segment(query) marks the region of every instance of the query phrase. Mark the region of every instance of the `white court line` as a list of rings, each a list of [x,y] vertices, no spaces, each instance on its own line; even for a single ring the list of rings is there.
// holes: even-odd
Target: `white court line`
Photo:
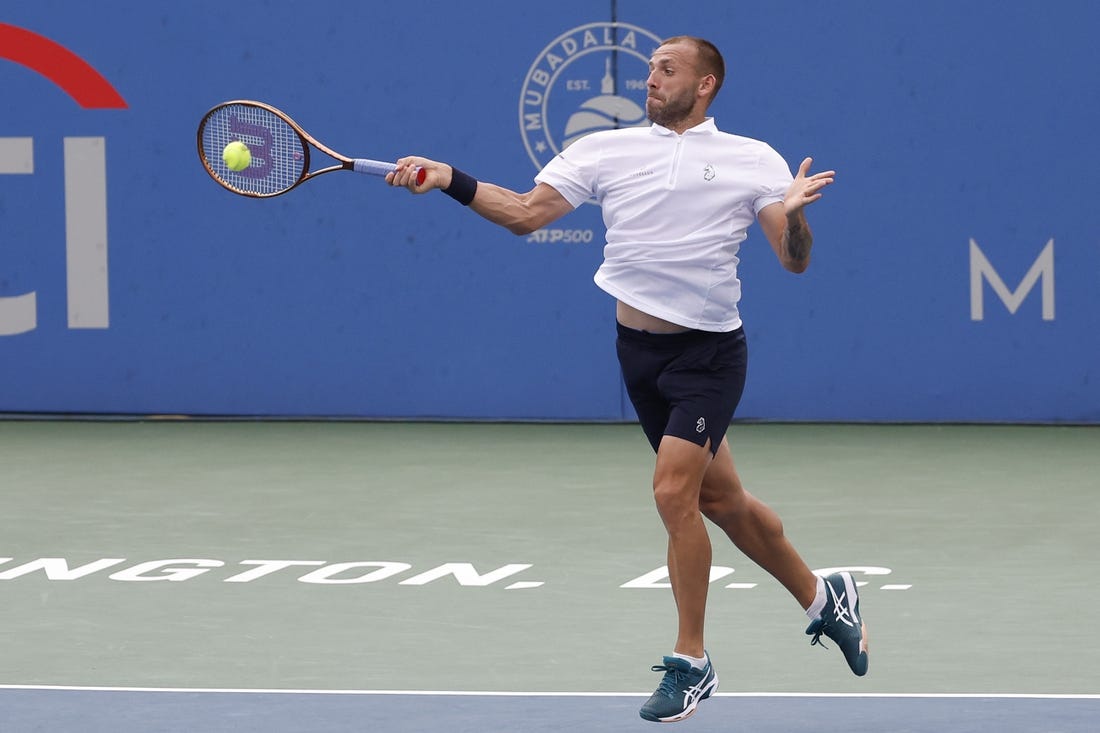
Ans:
[[[648,697],[652,693],[572,692],[460,691],[382,690],[270,689],[242,688],[190,688],[144,687],[69,686],[59,685],[0,685],[0,690],[76,691],[111,692],[237,694],[358,695],[429,696],[543,697]],[[1100,700],[1100,694],[995,693],[815,693],[793,692],[719,693],[715,697],[759,698],[900,698],[941,699],[1071,699]]]

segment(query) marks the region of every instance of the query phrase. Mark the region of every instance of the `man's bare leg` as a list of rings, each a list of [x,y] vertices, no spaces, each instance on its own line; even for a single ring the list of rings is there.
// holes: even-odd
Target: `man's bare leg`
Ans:
[[[723,439],[718,451],[709,465],[703,478],[699,501],[699,507],[703,514],[720,528],[747,557],[775,577],[805,609],[809,608],[817,593],[818,580],[785,536],[781,519],[773,510],[745,490],[736,472],[727,439]]]
[[[668,569],[678,613],[679,625],[675,652],[701,658],[704,654],[703,634],[712,555],[709,536],[700,511],[700,488],[711,459],[709,447],[702,447],[682,439],[666,435],[659,446],[654,477],[654,496],[658,511],[668,533]]]

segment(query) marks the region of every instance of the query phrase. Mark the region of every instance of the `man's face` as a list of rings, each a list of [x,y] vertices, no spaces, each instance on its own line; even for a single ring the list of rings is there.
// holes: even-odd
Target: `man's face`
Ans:
[[[697,52],[693,45],[681,43],[659,46],[650,61],[650,72],[647,82],[648,94],[646,102],[646,109],[649,120],[661,126],[668,127],[688,117],[692,111],[697,99],[696,94],[701,77],[696,67]]]

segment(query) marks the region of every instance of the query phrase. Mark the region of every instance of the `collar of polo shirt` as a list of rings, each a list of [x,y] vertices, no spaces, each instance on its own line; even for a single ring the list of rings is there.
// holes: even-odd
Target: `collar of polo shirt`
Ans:
[[[683,135],[696,134],[708,134],[718,131],[713,117],[707,117],[704,121],[693,127],[685,131]],[[656,124],[651,124],[651,133],[666,136],[674,136],[678,133]]]

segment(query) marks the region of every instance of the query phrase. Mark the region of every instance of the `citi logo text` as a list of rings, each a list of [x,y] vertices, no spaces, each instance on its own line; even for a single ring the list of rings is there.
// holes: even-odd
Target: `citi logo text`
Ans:
[[[69,329],[104,329],[109,327],[107,214],[106,191],[105,140],[101,137],[66,137],[64,141],[65,238],[68,324]],[[37,292],[32,290],[18,295],[0,296],[0,335],[14,335],[34,330],[37,326]],[[0,138],[0,175],[34,174],[33,138]]]
[[[105,143],[104,137],[65,137],[64,142],[64,176],[68,325],[69,329],[106,329],[109,325],[107,266],[107,225]],[[128,105],[111,84],[90,65],[72,51],[43,36],[16,26],[0,23],[0,59],[7,59],[37,72],[63,90],[82,109],[126,109]],[[0,336],[24,333],[37,328],[37,291],[31,290],[19,294],[0,296]],[[34,175],[34,137],[0,137],[0,175]]]

